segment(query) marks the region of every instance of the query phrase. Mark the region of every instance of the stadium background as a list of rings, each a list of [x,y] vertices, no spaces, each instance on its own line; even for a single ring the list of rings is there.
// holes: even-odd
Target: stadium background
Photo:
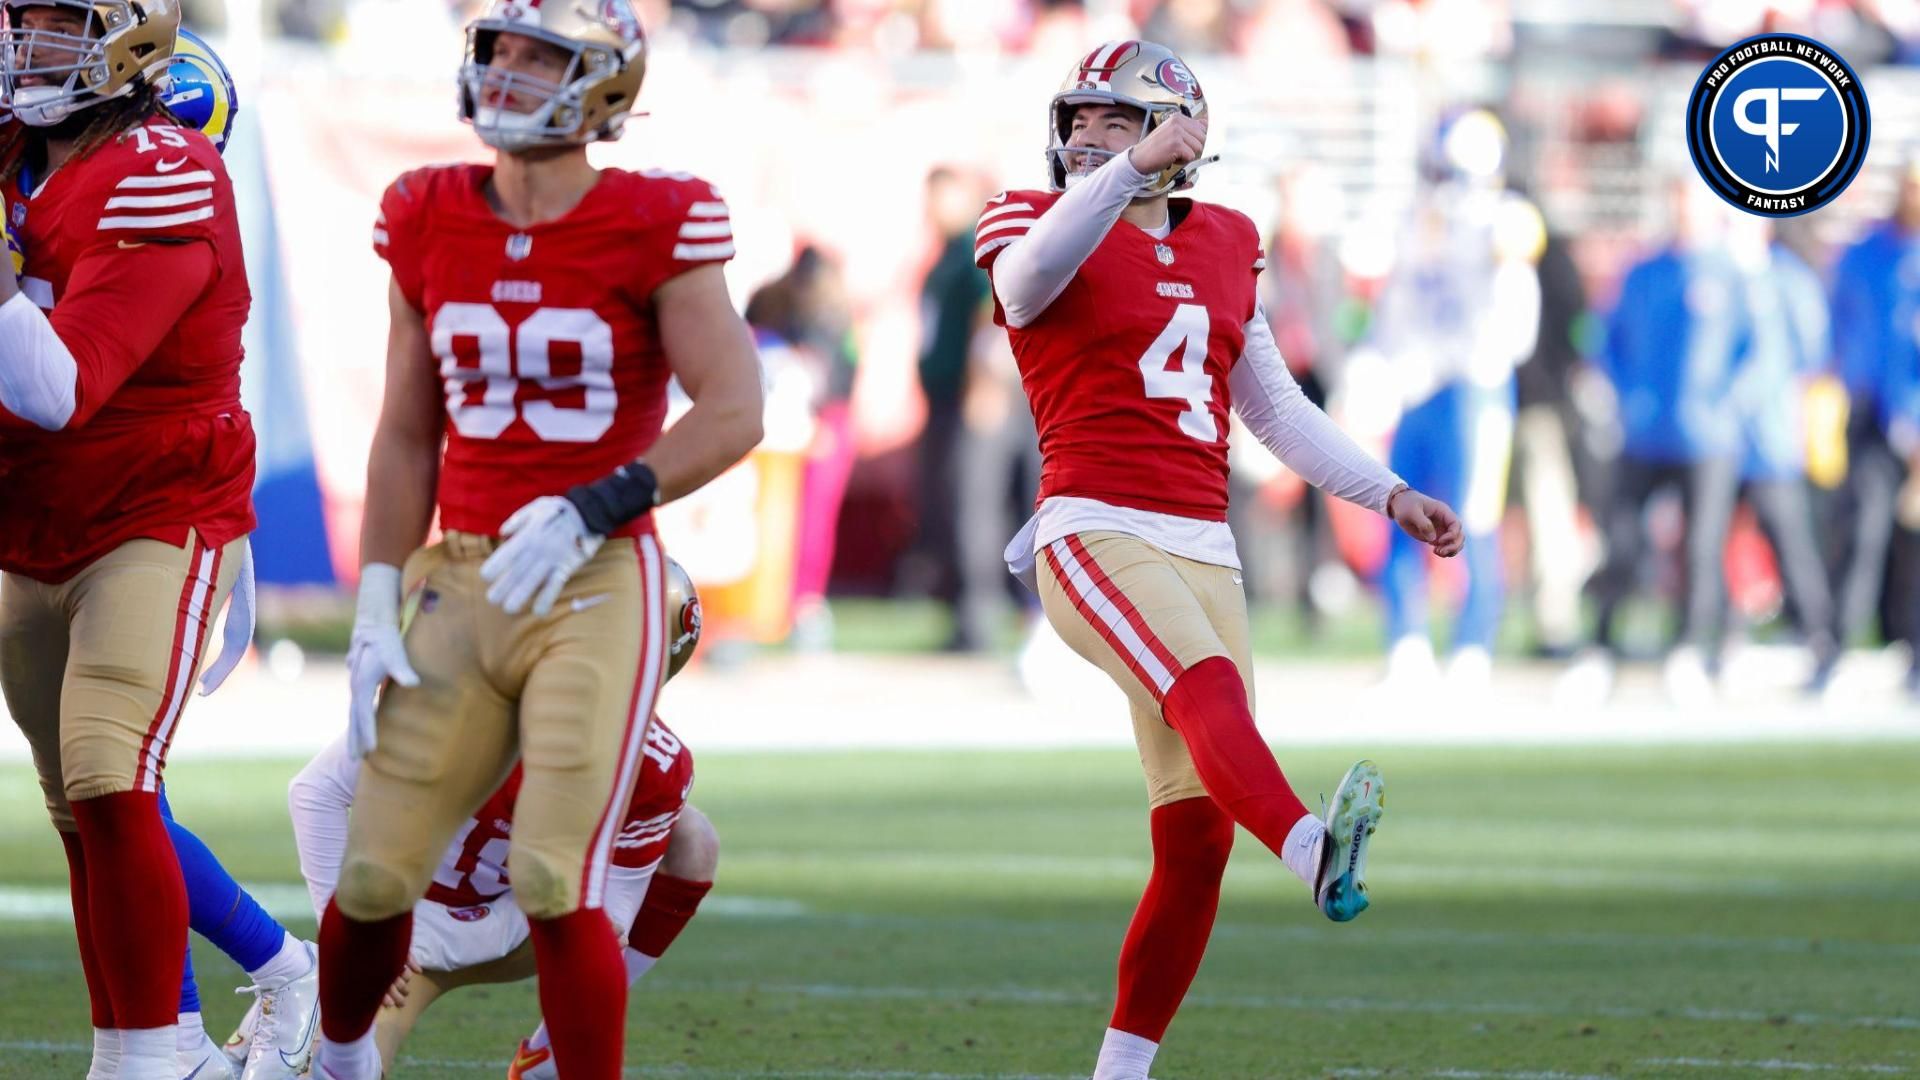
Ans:
[[[1416,187],[1416,161],[1438,115],[1463,102],[1496,108],[1514,141],[1508,170],[1573,256],[1594,312],[1606,310],[1623,269],[1664,235],[1671,182],[1692,180],[1678,119],[1701,62],[1718,46],[1764,28],[1808,32],[1850,59],[1869,88],[1875,135],[1866,170],[1840,202],[1783,232],[1818,267],[1890,210],[1920,114],[1920,3],[1508,0],[1095,0],[722,0],[702,5],[643,4],[652,44],[640,118],[600,164],[685,169],[716,181],[732,206],[740,252],[728,277],[741,305],[810,247],[827,255],[856,362],[849,374],[770,348],[768,442],[747,465],[666,515],[663,532],[708,599],[707,651],[661,706],[701,759],[696,799],[721,829],[724,855],[716,901],[634,999],[631,1060],[643,1076],[1057,1076],[1085,1069],[1102,1023],[1113,952],[1147,864],[1137,784],[1115,690],[1059,649],[1027,641],[1028,611],[994,579],[983,636],[960,635],[965,570],[942,564],[920,513],[922,279],[941,243],[929,221],[928,171],[954,166],[981,192],[1039,182],[1044,104],[1068,61],[1098,40],[1143,34],[1181,49],[1208,92],[1220,161],[1198,192],[1292,231],[1328,270],[1328,333],[1354,339]],[[1375,692],[1385,642],[1371,583],[1386,536],[1379,521],[1337,518],[1332,553],[1299,558],[1297,486],[1262,454],[1237,459],[1236,516],[1256,609],[1261,725],[1309,793],[1360,750],[1383,762],[1397,796],[1376,854],[1378,911],[1336,933],[1243,841],[1212,955],[1162,1055],[1159,1076],[1898,1075],[1920,1070],[1920,713],[1900,692],[1905,647],[1861,638],[1825,699],[1808,699],[1764,540],[1743,520],[1728,556],[1741,633],[1715,703],[1676,708],[1651,667],[1629,671],[1610,704],[1569,707],[1554,696],[1560,663],[1534,655],[1527,535],[1517,484],[1509,519],[1511,596],[1494,678],[1486,693],[1408,701]],[[303,756],[339,731],[361,487],[384,358],[384,272],[367,243],[379,191],[407,166],[485,156],[452,109],[464,6],[432,0],[209,0],[187,8],[236,72],[243,111],[229,152],[256,294],[244,388],[260,434],[260,656],[187,716],[169,783],[178,812],[298,927],[305,927],[281,792]],[[72,1076],[86,1032],[59,861],[15,729],[0,728],[0,1075]],[[422,1029],[407,1075],[484,1075],[534,1008],[528,987],[448,999]],[[823,610],[797,585],[814,467],[837,456],[848,470]],[[969,423],[1005,434],[1008,371],[989,330],[970,358]],[[1576,458],[1603,475],[1610,438],[1604,405],[1568,399]],[[1001,455],[1001,488],[983,501],[1001,538],[1018,526],[1019,454]],[[1341,396],[1329,347],[1335,407],[1373,439],[1362,402]],[[1902,532],[1888,590],[1900,590],[1915,535]],[[1663,628],[1656,602],[1635,619],[1646,642]],[[238,973],[203,955],[207,986]],[[1570,557],[1592,562],[1591,530]]]

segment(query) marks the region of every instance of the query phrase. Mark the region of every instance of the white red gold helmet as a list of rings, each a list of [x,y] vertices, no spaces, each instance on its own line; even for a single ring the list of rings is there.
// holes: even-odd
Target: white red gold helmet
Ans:
[[[1132,40],[1105,43],[1078,60],[1050,102],[1047,158],[1051,191],[1065,190],[1070,174],[1069,158],[1090,155],[1096,166],[1114,155],[1111,151],[1068,147],[1074,113],[1079,105],[1104,103],[1128,106],[1143,111],[1142,140],[1164,119],[1179,112],[1195,118],[1204,117],[1207,105],[1199,84],[1186,64],[1170,49],[1151,42]],[[1169,166],[1144,193],[1154,195],[1190,187],[1202,161],[1182,166]]]
[[[680,672],[690,660],[700,640],[703,622],[701,603],[690,577],[681,565],[669,558],[667,562],[667,582],[666,613],[669,638],[668,679]]]
[[[131,93],[139,85],[162,77],[172,59],[181,19],[180,0],[4,0],[4,21],[0,28],[0,93],[6,107],[27,124],[38,127],[55,125],[79,110]],[[60,9],[83,17],[86,27],[79,35],[21,26],[22,11],[35,7]],[[22,78],[35,78],[34,85],[21,85]]]
[[[646,55],[644,30],[629,0],[493,0],[467,28],[467,55],[459,76],[461,116],[489,146],[510,152],[548,146],[575,145],[618,138],[637,98],[644,75]],[[500,33],[517,33],[566,49],[572,56],[565,74],[557,84],[521,73],[491,71],[494,43]],[[513,112],[485,104],[488,92],[511,93],[537,102],[530,112]]]

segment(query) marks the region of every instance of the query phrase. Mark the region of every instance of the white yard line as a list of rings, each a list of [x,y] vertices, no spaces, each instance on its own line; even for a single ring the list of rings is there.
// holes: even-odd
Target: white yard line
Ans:
[[[1656,1066],[1740,1071],[1797,1072],[1823,1072],[1838,1071],[1898,1075],[1915,1075],[1915,1070],[1909,1067],[1880,1064],[1858,1064],[1811,1062],[1775,1059],[1761,1060],[1741,1060],[1677,1057],[1642,1059],[1640,1064]]]

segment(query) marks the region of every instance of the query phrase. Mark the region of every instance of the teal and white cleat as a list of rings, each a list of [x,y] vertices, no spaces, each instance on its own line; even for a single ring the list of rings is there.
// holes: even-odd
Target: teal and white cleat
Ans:
[[[1352,921],[1370,905],[1365,878],[1369,842],[1383,813],[1384,785],[1379,768],[1369,760],[1361,760],[1350,769],[1336,789],[1325,814],[1326,831],[1314,891],[1316,905],[1332,922]]]

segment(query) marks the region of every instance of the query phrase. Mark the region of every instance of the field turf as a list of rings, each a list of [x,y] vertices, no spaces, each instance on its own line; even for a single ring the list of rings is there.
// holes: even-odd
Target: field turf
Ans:
[[[1920,1075],[1920,741],[1890,744],[1495,750],[1376,749],[1391,795],[1373,856],[1373,910],[1346,927],[1324,922],[1278,862],[1242,833],[1210,954],[1155,1066],[1159,1079],[1280,1077],[1875,1077]],[[694,797],[722,833],[721,879],[712,902],[630,1001],[628,1075],[665,1077],[1086,1077],[1109,1011],[1115,950],[1148,868],[1141,783],[1128,752],[703,755]],[[72,1080],[86,1069],[87,1009],[69,926],[45,914],[64,896],[64,864],[26,766],[3,765],[0,781],[0,1078]],[[297,762],[184,762],[169,770],[176,813],[274,904],[300,902],[283,789]],[[400,1077],[501,1077],[516,1040],[536,1022],[532,985],[462,991],[437,1004],[405,1052]],[[204,946],[197,955],[210,1027],[220,1039],[243,1010],[238,971]],[[1320,749],[1285,752],[1283,761],[1308,798],[1331,786],[1354,754]]]

